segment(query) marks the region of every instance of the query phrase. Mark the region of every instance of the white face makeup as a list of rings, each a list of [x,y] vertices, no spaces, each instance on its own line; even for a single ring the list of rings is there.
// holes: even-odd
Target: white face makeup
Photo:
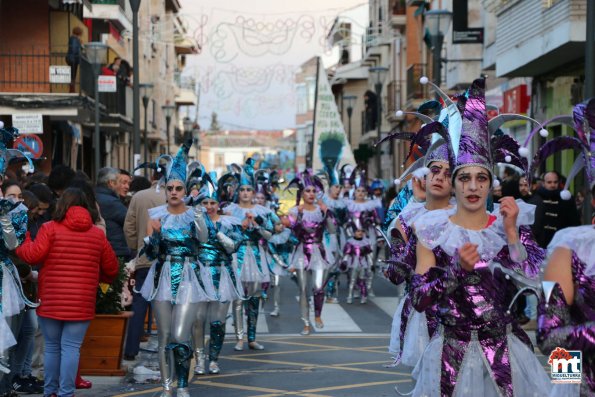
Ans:
[[[446,162],[436,161],[429,164],[430,173],[425,178],[425,186],[426,193],[438,199],[450,196],[452,188],[451,181],[451,174],[449,164]]]
[[[245,204],[251,204],[254,197],[254,190],[251,186],[243,185],[244,186],[240,186],[238,191],[239,193],[239,199],[240,203]]]
[[[358,201],[365,201],[367,197],[367,191],[366,189],[362,187],[358,187],[355,191],[355,199]]]
[[[202,201],[201,205],[207,210],[207,214],[210,216],[216,215],[219,209],[219,204],[216,200],[210,199],[206,199]]]
[[[458,206],[470,212],[482,211],[486,211],[486,201],[491,188],[490,175],[488,171],[482,167],[471,166],[462,168],[457,172],[454,181],[455,194]]]
[[[314,187],[310,186],[304,189],[302,193],[302,198],[305,204],[310,204],[308,205],[314,204],[314,203],[316,199],[316,190]]]
[[[168,204],[174,206],[183,203],[183,199],[185,195],[185,188],[182,182],[177,180],[167,182],[166,191],[166,197]]]

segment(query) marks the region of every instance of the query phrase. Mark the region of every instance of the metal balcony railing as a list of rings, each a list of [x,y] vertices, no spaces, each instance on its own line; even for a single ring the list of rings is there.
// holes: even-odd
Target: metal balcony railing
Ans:
[[[59,52],[53,53],[46,50],[32,50],[28,51],[18,50],[8,50],[0,48],[0,92],[24,92],[57,93],[79,92],[79,78],[82,67],[77,71],[77,76],[71,90],[71,84],[67,83],[50,83],[50,66],[66,66],[66,53]]]
[[[122,10],[125,10],[125,4],[126,0],[92,0],[91,3],[94,4],[98,4],[115,5],[119,5]]]
[[[407,70],[407,79],[406,83],[407,93],[407,100],[420,99],[427,98],[427,86],[420,84],[419,80],[422,76],[426,75],[426,64],[412,64]]]
[[[93,77],[94,76],[92,67],[83,55],[77,69],[76,77],[73,84],[50,82],[50,66],[67,66],[65,58],[67,54],[59,52],[53,53],[44,50],[36,51],[31,51],[27,53],[0,49],[0,92],[45,93],[61,94],[72,93],[95,97],[95,87]],[[106,106],[108,113],[119,113],[126,116],[126,92],[129,88],[124,82],[117,79],[117,93],[101,93],[100,102]]]

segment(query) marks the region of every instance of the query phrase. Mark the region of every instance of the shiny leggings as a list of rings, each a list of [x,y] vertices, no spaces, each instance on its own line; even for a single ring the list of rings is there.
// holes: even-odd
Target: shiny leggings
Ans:
[[[196,319],[193,326],[193,339],[195,350],[204,350],[205,332],[206,322],[209,318],[211,326],[217,322],[224,325],[225,324],[226,316],[231,302],[203,302],[198,304],[198,310]],[[215,346],[211,343],[209,351],[211,358],[216,361],[218,357],[218,352],[212,351]],[[211,335],[211,342],[213,341],[213,335]]]
[[[190,343],[192,326],[195,321],[198,308],[201,303],[174,304],[168,301],[153,301],[152,305],[158,329],[158,355],[160,366],[162,384],[165,390],[171,390],[171,385],[173,381],[173,365],[174,361],[173,352],[165,348],[171,343],[186,344]]]
[[[242,282],[244,293],[248,300],[233,300],[233,313],[236,338],[238,341],[243,340],[244,334],[244,323],[243,318],[244,308],[246,309],[248,317],[247,316],[248,339],[249,342],[255,341],[256,327],[257,323],[258,309],[260,298],[262,291],[262,283],[258,282]]]
[[[273,301],[274,309],[279,309],[280,305],[280,278],[282,277],[276,274],[272,274],[271,277],[271,285],[273,288]]]
[[[298,280],[299,296],[299,301],[301,318],[305,326],[310,326],[309,315],[309,305],[307,293],[307,289],[308,285],[312,284],[312,289],[314,301],[315,317],[320,317],[324,301],[324,290],[328,277],[328,269],[320,269],[313,269],[315,270],[296,269],[296,275]]]

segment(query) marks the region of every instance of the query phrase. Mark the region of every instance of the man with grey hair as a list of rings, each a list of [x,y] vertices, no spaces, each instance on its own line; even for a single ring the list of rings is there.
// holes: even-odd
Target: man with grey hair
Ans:
[[[110,243],[119,260],[124,262],[130,260],[130,250],[127,244],[123,229],[124,224],[127,212],[127,208],[121,201],[117,193],[118,183],[120,172],[117,168],[106,167],[99,170],[97,178],[96,195],[96,199],[99,205],[101,214],[106,223],[106,232],[108,240]]]

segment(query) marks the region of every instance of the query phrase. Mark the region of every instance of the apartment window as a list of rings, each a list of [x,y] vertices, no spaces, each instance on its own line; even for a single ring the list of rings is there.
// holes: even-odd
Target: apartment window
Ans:
[[[296,97],[297,107],[297,114],[303,114],[307,112],[308,110],[308,96],[307,92],[306,85],[302,83],[297,85],[296,89],[297,99]]]
[[[154,126],[152,127],[156,127],[156,102],[153,98],[151,101],[151,124]]]
[[[308,78],[306,79],[307,87],[307,111],[314,110],[315,99],[316,95],[316,83],[315,78],[311,77],[313,78]]]
[[[216,154],[215,155],[215,167],[224,167],[226,166],[225,159],[225,154],[222,153],[218,154],[220,153]]]

